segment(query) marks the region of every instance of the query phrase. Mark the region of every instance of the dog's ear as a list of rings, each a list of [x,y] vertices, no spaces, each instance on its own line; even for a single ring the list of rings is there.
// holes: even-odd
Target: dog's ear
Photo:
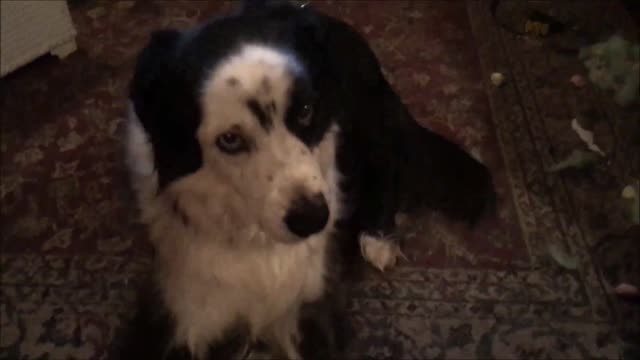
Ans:
[[[145,99],[152,100],[153,95],[158,89],[159,83],[168,72],[173,58],[175,54],[178,42],[181,36],[180,32],[173,30],[162,30],[152,34],[149,42],[140,54],[138,58],[133,79],[130,85],[130,95],[136,107],[136,113],[144,109],[137,109]]]
[[[155,166],[158,172],[158,184],[161,189],[174,179],[194,171],[202,164],[199,144],[195,136],[199,122],[199,109],[191,80],[199,70],[179,59],[183,34],[173,30],[163,30],[153,34],[148,44],[139,56],[130,88],[130,97],[136,114],[148,135],[153,146]]]
[[[302,8],[297,8],[294,10],[297,14],[293,32],[295,41],[296,50],[302,54],[304,58],[315,63],[311,64],[307,64],[310,72],[321,71],[324,65],[326,54],[330,49],[327,45],[327,23],[325,18],[320,16],[309,6]]]
[[[174,30],[162,30],[153,33],[147,45],[139,55],[130,86],[130,98],[134,106],[135,112],[147,132],[161,131],[160,127],[170,125],[161,120],[167,111],[164,106],[172,88],[176,86],[175,81],[175,76],[177,64],[177,50],[182,34]]]
[[[262,12],[266,10],[284,6],[290,6],[294,7],[300,3],[305,3],[300,1],[290,0],[243,0],[241,7],[241,12],[245,14],[253,14]]]
[[[241,6],[241,12],[245,14],[250,14],[259,12],[265,10],[270,4],[271,6],[274,0],[243,0]]]
[[[268,0],[243,0],[241,3],[241,9],[243,13],[249,13],[264,9],[267,5]]]

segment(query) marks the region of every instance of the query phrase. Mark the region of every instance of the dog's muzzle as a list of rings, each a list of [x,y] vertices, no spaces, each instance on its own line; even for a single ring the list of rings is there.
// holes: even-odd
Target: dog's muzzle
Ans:
[[[301,196],[294,200],[292,204],[284,218],[284,222],[292,233],[302,238],[305,238],[323,230],[327,224],[329,217],[329,209],[325,197],[320,193],[310,196]]]

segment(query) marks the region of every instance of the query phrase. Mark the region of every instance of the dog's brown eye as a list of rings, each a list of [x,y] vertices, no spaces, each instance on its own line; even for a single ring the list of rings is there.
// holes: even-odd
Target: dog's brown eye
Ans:
[[[233,131],[229,131],[222,134],[217,137],[216,141],[216,145],[220,150],[229,154],[236,154],[248,150],[247,143],[241,134]]]
[[[298,120],[301,125],[306,126],[310,125],[313,113],[313,106],[310,104],[305,104],[300,110],[299,114],[298,115]]]

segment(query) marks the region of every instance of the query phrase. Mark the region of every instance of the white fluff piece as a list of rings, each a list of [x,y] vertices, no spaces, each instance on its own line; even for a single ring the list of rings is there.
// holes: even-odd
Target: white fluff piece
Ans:
[[[597,153],[601,155],[601,156],[605,156],[605,154],[594,142],[594,137],[593,132],[585,129],[581,126],[576,118],[574,118],[571,123],[572,128],[577,134],[582,141],[587,145],[588,149]]]

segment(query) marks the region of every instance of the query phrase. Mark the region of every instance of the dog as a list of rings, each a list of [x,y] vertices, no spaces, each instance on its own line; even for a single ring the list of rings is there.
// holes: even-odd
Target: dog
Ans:
[[[130,114],[127,125],[127,160],[134,190],[155,251],[155,270],[148,293],[118,345],[115,357],[122,359],[214,359],[247,358],[252,351],[261,347],[277,358],[329,358],[341,349],[338,329],[341,265],[340,254],[357,247],[368,262],[382,270],[393,266],[401,252],[393,236],[396,213],[428,207],[473,224],[489,209],[496,199],[489,170],[455,144],[418,125],[382,73],[379,62],[364,38],[348,24],[304,6],[297,6],[281,1],[246,1],[237,13],[217,19],[187,31],[163,30],[154,33],[138,59],[130,90]]]

